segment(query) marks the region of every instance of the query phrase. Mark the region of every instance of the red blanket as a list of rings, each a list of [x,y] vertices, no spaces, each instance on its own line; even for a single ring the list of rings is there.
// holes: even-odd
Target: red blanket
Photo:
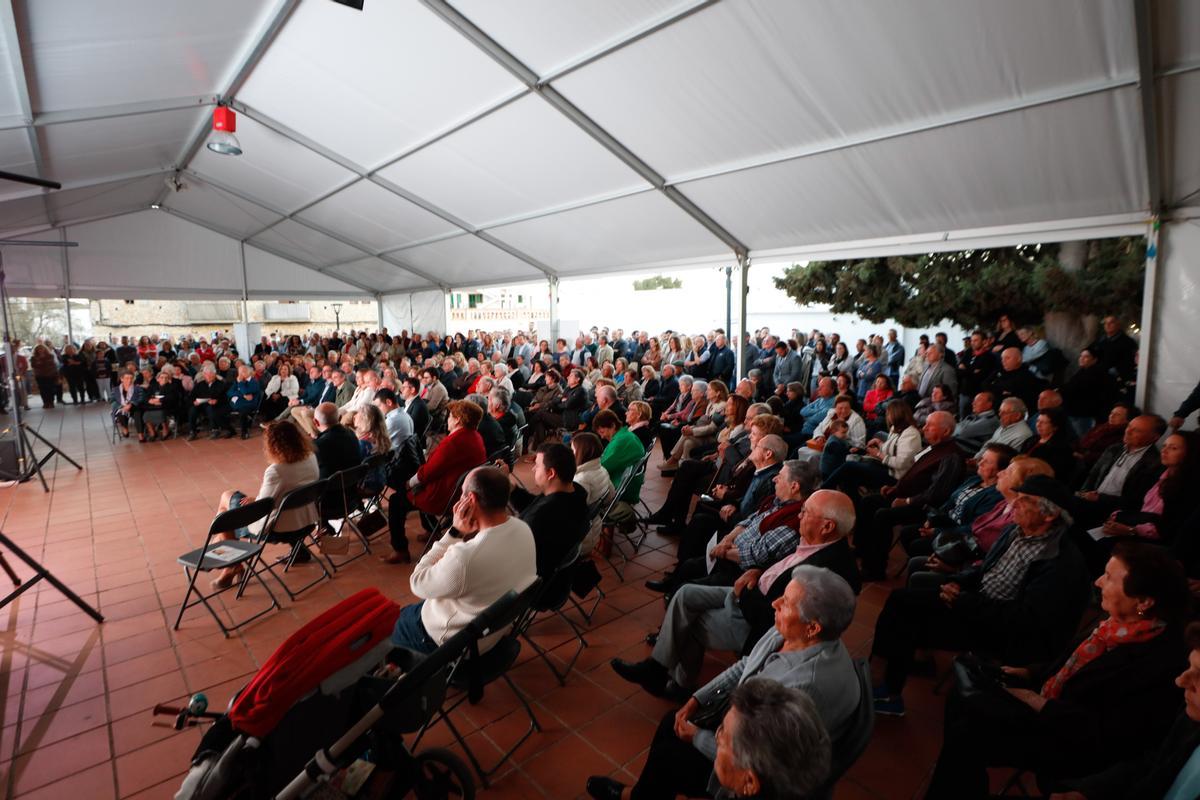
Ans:
[[[344,600],[308,623],[286,640],[271,656],[237,698],[229,714],[233,728],[260,739],[270,733],[286,713],[299,699],[313,690],[324,680],[355,661],[390,635],[399,614],[399,606],[374,588],[367,588]]]

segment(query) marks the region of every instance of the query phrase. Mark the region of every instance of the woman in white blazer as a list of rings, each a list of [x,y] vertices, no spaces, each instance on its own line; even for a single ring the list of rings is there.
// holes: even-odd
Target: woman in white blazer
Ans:
[[[262,420],[272,420],[279,416],[288,405],[290,400],[298,398],[300,390],[298,379],[292,374],[291,366],[282,360],[279,365],[277,374],[271,377],[265,389],[264,396],[261,406]]]

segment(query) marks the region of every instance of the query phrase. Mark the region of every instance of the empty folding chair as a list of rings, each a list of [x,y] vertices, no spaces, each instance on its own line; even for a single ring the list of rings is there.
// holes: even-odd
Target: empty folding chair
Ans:
[[[178,630],[186,609],[202,603],[216,621],[225,636],[234,630],[281,606],[267,585],[258,574],[253,575],[267,592],[271,602],[270,606],[238,622],[228,610],[230,625],[226,624],[210,601],[237,586],[237,597],[240,598],[245,587],[245,581],[213,591],[207,594],[195,584],[202,574],[240,565],[249,565],[247,573],[253,573],[252,565],[259,557],[265,544],[258,538],[246,539],[215,540],[216,535],[233,533],[267,517],[272,511],[274,500],[270,497],[250,502],[217,515],[213,520],[203,546],[182,555],[177,560],[183,567],[189,583],[174,626]]]
[[[300,594],[323,580],[332,578],[333,564],[327,566],[316,546],[315,534],[318,526],[317,521],[299,530],[290,531],[278,530],[278,521],[282,513],[318,504],[328,489],[329,482],[326,478],[295,489],[284,496],[258,538],[261,544],[285,544],[290,547],[288,554],[272,561],[268,560],[264,551],[260,551],[243,578],[242,585],[246,585],[251,577],[258,577],[262,570],[268,571],[279,583],[292,601]],[[288,573],[302,551],[308,551],[312,559],[321,570],[322,574],[306,584],[294,590],[289,587],[275,568],[282,567],[281,572]]]
[[[327,479],[328,489],[318,504],[321,529],[329,532],[322,535],[322,542],[328,544],[329,536],[345,537],[348,530],[353,537],[357,538],[362,547],[360,552],[339,562],[332,560],[331,552],[345,552],[347,547],[332,548],[326,547],[322,549],[335,570],[371,552],[368,537],[360,530],[353,517],[361,512],[362,504],[358,488],[372,468],[365,463],[336,473]]]

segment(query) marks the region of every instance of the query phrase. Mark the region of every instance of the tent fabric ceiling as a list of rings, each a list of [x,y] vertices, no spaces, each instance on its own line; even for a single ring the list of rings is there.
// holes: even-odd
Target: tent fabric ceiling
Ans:
[[[788,0],[368,0],[362,12],[325,0],[110,0],[0,0],[0,169],[61,180],[57,193],[11,183],[0,186],[0,238],[63,228],[86,232],[91,245],[71,252],[72,271],[123,290],[167,291],[163,276],[197,283],[163,261],[191,262],[195,255],[99,236],[100,229],[137,234],[161,248],[210,247],[212,263],[241,262],[228,292],[332,291],[376,294],[616,271],[654,264],[727,263],[743,247],[750,256],[842,242],[881,242],[1000,226],[1018,233],[1055,221],[1074,231],[1095,219],[1141,220],[1158,207],[1196,201],[1200,182],[1200,30],[1200,5],[1189,0],[1011,0],[793,3]],[[216,101],[237,108],[241,157],[222,157],[200,146]],[[1138,55],[1151,43],[1158,116],[1144,120]],[[50,292],[64,279],[30,273],[12,291]],[[1138,36],[1138,3],[1152,11],[1151,36]],[[1158,130],[1157,147],[1146,147],[1145,132]],[[163,182],[174,174],[185,186],[177,192]]]

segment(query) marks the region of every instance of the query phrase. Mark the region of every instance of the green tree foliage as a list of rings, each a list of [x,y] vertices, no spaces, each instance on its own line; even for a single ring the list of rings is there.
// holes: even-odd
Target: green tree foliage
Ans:
[[[682,284],[681,280],[677,278],[669,278],[659,275],[648,278],[633,281],[633,287],[635,291],[647,291],[661,289],[676,289],[681,288]]]
[[[1021,322],[1038,322],[1051,310],[1081,315],[1114,313],[1126,319],[1138,319],[1141,310],[1146,240],[1140,236],[1090,241],[1083,266],[1069,272],[1058,260],[1058,245],[1052,244],[938,253],[914,256],[814,262],[790,267],[774,283],[800,304],[827,304],[834,313],[851,313],[878,324],[892,318],[903,326],[924,327],[947,319],[963,327],[992,326],[1002,312]]]

